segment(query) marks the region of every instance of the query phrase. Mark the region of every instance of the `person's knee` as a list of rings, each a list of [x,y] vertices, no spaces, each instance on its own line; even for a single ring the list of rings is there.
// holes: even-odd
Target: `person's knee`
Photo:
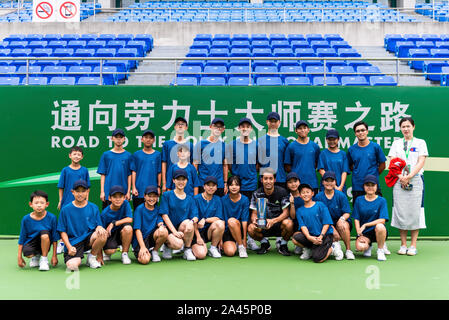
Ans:
[[[129,235],[131,234],[132,236],[133,229],[131,225],[126,225],[122,228],[121,233],[123,235]]]
[[[106,255],[111,255],[115,253],[116,251],[116,249],[105,249],[104,252]]]
[[[382,233],[386,232],[386,228],[384,224],[377,224],[375,227],[375,232],[378,233]]]
[[[168,230],[165,228],[161,228],[163,229],[158,229],[156,236],[159,239],[167,239],[169,234],[168,235]]]
[[[229,244],[231,245],[226,245],[226,243],[223,247],[224,254],[227,256],[231,257],[235,255],[237,249],[235,245]]]
[[[192,221],[190,220],[184,222],[184,234],[190,234],[194,232],[194,225]]]
[[[240,227],[240,223],[237,219],[233,218],[229,218],[231,219],[228,219],[228,226],[231,228],[238,228]]]
[[[142,258],[138,258],[138,262],[141,264],[145,265],[149,264],[150,260],[150,259],[149,255],[148,257]]]
[[[290,219],[285,219],[282,221],[281,228],[282,229],[289,231],[293,231],[294,225],[293,221]]]
[[[212,227],[217,230],[220,231],[225,230],[225,222],[222,220],[217,220],[215,221],[211,224],[211,228]]]
[[[192,250],[196,258],[200,260],[202,260],[206,258],[207,254],[207,248],[205,248],[202,246],[198,246]]]
[[[369,249],[369,243],[367,242],[362,242],[358,240],[356,240],[356,249],[359,251],[365,251]]]
[[[78,270],[79,267],[81,263],[81,259],[79,258],[73,258],[69,260],[68,260],[66,264],[67,268],[74,271]]]
[[[50,234],[47,232],[41,232],[40,236],[41,240],[48,241],[46,240],[50,240]]]

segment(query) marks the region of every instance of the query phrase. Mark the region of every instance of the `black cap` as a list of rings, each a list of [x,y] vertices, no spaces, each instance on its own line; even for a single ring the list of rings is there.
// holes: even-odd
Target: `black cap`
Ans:
[[[377,185],[378,184],[378,180],[376,176],[372,175],[366,175],[364,179],[363,184],[372,183]]]
[[[252,127],[252,123],[250,119],[245,117],[246,118],[241,118],[239,122],[238,126],[242,125],[244,123],[249,123]]]
[[[300,193],[302,189],[307,188],[313,191],[314,191],[312,187],[308,184],[303,183],[305,184],[300,184],[299,188],[298,186],[298,190]]]
[[[286,181],[289,181],[291,179],[296,179],[300,180],[298,175],[296,174],[297,173],[292,171],[288,173],[286,179]]]
[[[125,195],[126,193],[124,189],[121,185],[115,185],[111,187],[109,191],[109,196],[111,196],[115,194],[116,193],[120,193]]]
[[[116,129],[112,132],[112,136],[115,136],[121,134],[119,135],[125,136],[125,133],[122,129],[118,128]]]
[[[173,175],[173,179],[177,179],[179,177],[186,177],[184,178],[188,179],[188,175],[186,171],[187,170],[182,169],[178,169],[176,170],[175,170]]]
[[[187,126],[188,124],[187,120],[183,117],[177,117],[175,120],[174,124],[175,122],[175,124],[180,121],[184,122]]]
[[[340,138],[339,133],[336,129],[329,129],[326,134],[326,139],[331,138]]]
[[[142,135],[142,137],[148,134],[152,135],[154,139],[155,135],[154,132],[150,129],[148,129],[144,131]]]
[[[331,178],[336,181],[336,174],[332,171],[326,171],[323,176],[322,179],[323,180],[327,180],[325,179]]]
[[[212,176],[207,176],[204,180],[204,185],[205,185],[210,182],[212,182],[217,185],[218,185],[218,181],[216,177]]]
[[[146,195],[152,193],[158,194],[158,188],[156,186],[150,185],[151,186],[147,186],[144,193]]]
[[[74,182],[73,186],[73,190],[75,190],[79,187],[84,187],[82,188],[88,189],[89,187],[86,181],[84,180],[78,180]]]
[[[274,119],[278,121],[280,120],[280,116],[279,113],[275,112],[270,112],[267,117],[267,120],[271,120]]]
[[[225,124],[223,119],[221,118],[214,118],[211,123],[211,124],[222,123],[223,125]]]
[[[299,120],[296,124],[296,129],[298,129],[301,125],[305,125],[305,126],[309,127],[309,125],[306,121],[302,120]]]

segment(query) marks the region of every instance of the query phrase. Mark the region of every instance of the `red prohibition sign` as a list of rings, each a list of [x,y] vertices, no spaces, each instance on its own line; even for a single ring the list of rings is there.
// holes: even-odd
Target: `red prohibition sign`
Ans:
[[[76,15],[77,11],[77,7],[73,2],[67,1],[68,2],[64,2],[60,7],[60,13],[62,17],[66,19],[70,19],[74,17]]]
[[[36,7],[36,14],[39,18],[43,19],[47,19],[50,18],[53,12],[53,8],[51,4],[47,2],[40,2]]]

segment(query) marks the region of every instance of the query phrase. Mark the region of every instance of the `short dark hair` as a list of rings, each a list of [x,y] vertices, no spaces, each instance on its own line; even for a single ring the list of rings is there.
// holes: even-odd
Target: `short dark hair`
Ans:
[[[361,126],[359,125],[364,125],[367,130],[368,130],[368,124],[366,122],[362,121],[359,121],[355,123],[353,127],[354,132],[356,131],[356,127]]]
[[[240,180],[239,176],[233,176],[229,177],[227,181],[228,186],[232,185],[235,181],[240,187],[241,185],[241,178]]]
[[[81,147],[77,146],[74,146],[70,149],[69,154],[71,154],[73,152],[81,152],[83,155],[83,149]]]
[[[270,167],[265,167],[267,168],[261,168],[260,173],[260,177],[261,181],[264,175],[266,174],[264,173],[272,174],[275,179],[276,179],[276,174],[275,170]]]
[[[35,191],[31,193],[30,198],[30,202],[33,202],[33,199],[36,197],[41,197],[45,198],[46,202],[48,202],[48,195],[45,191],[41,190],[35,190]]]
[[[413,119],[411,118],[413,117],[408,116],[406,117],[404,117],[400,120],[399,125],[400,126],[401,126],[403,122],[409,121],[414,128],[415,124],[415,123]]]

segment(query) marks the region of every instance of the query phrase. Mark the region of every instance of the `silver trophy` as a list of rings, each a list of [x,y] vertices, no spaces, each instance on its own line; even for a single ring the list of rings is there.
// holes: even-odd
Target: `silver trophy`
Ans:
[[[266,219],[267,199],[265,198],[257,198],[257,221],[256,221],[258,228],[265,229],[266,229],[266,225],[267,223]]]

